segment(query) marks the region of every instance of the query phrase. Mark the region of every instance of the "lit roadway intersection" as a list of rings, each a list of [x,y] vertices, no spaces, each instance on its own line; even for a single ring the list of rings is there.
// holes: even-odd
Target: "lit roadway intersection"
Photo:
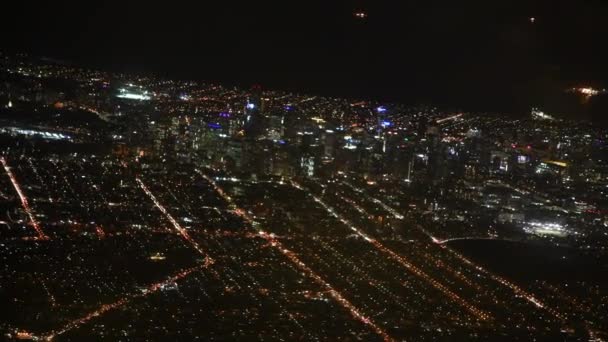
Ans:
[[[37,158],[13,155],[0,159],[4,173],[0,179],[2,199],[0,254],[2,259],[0,277],[1,332],[6,339],[63,340],[314,340],[441,340],[506,338],[513,340],[582,338],[597,340],[601,322],[579,314],[590,306],[550,285],[532,288],[517,284],[485,268],[434,238],[431,234],[382,197],[342,180],[326,181],[315,180],[245,181],[211,170],[184,166],[161,170],[92,157]]]

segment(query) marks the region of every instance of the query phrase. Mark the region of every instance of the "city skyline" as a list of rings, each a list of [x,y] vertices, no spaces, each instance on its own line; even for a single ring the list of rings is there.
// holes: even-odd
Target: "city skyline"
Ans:
[[[447,2],[384,2],[361,0],[313,2],[228,1],[190,4],[138,2],[18,3],[0,25],[0,341],[414,341],[608,341],[608,106],[608,47],[601,42],[608,33],[608,5],[605,1]]]
[[[507,115],[446,111],[436,107],[298,94],[259,87],[237,88],[134,73],[118,73],[64,65],[22,55],[3,55],[0,61],[0,132],[2,173],[0,177],[0,245],[4,267],[0,273],[0,329],[6,339],[55,340],[121,339],[132,340],[203,339],[240,340],[410,340],[459,339],[476,340],[585,339],[600,341],[606,338],[605,283],[608,214],[606,198],[608,133],[590,122],[563,118],[542,108],[533,108],[520,120]],[[587,101],[603,95],[603,88],[566,88],[565,93]]]

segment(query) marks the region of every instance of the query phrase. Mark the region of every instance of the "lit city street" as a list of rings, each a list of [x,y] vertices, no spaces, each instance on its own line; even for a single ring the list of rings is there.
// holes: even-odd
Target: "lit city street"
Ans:
[[[606,54],[591,37],[604,37],[608,8],[595,4],[517,5],[512,11],[499,4],[469,5],[377,4],[354,0],[343,5],[192,5],[96,7],[100,12],[49,4],[15,17],[24,22],[0,50],[0,341],[608,341],[608,150]]]

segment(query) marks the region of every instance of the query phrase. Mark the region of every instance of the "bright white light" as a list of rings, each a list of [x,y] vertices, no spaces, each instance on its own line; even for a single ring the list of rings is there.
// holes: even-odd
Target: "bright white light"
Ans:
[[[582,87],[584,88],[579,88],[575,90],[582,94],[588,96],[594,96],[599,94],[601,92],[593,88],[587,87]]]
[[[440,119],[435,122],[440,123],[447,121],[452,120],[458,119],[464,115],[461,113],[446,118]]]
[[[40,135],[46,139],[59,140],[69,140],[73,139],[70,136],[59,133],[53,133],[42,131],[31,130],[23,129],[12,127],[5,128],[1,128],[0,131],[15,134],[20,134],[29,136]]]
[[[550,115],[546,114],[542,111],[539,110],[535,108],[533,108],[531,113],[533,118],[547,120],[553,120],[554,118]]]
[[[142,101],[145,100],[150,100],[151,98],[150,96],[142,94],[128,93],[122,93],[116,96],[119,98],[129,99]]]
[[[532,222],[528,222],[527,226],[523,229],[528,233],[539,235],[549,235],[558,236],[562,237],[568,235],[568,232],[564,226],[560,224],[556,223],[540,222],[534,221]]]

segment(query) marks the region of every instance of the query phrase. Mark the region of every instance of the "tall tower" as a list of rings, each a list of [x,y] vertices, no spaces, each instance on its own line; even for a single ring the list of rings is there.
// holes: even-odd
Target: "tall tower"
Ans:
[[[387,110],[384,106],[380,106],[376,108],[377,124],[376,131],[378,136],[382,141],[382,153],[386,153],[387,145],[387,137],[385,131],[391,126],[391,122],[388,119],[387,114]]]
[[[433,121],[428,127],[426,132],[428,156],[428,172],[431,179],[434,184],[439,183],[444,177],[446,172],[445,167],[446,167],[445,152],[444,146],[441,142],[441,131],[436,121]]]
[[[387,110],[384,106],[380,106],[376,108],[377,128],[376,126],[377,135],[380,136],[388,121],[386,121],[386,114]]]
[[[245,117],[244,128],[246,137],[254,139],[264,133],[263,120],[261,112],[261,87],[258,85],[254,85],[251,90],[251,95],[247,99],[244,110]]]

